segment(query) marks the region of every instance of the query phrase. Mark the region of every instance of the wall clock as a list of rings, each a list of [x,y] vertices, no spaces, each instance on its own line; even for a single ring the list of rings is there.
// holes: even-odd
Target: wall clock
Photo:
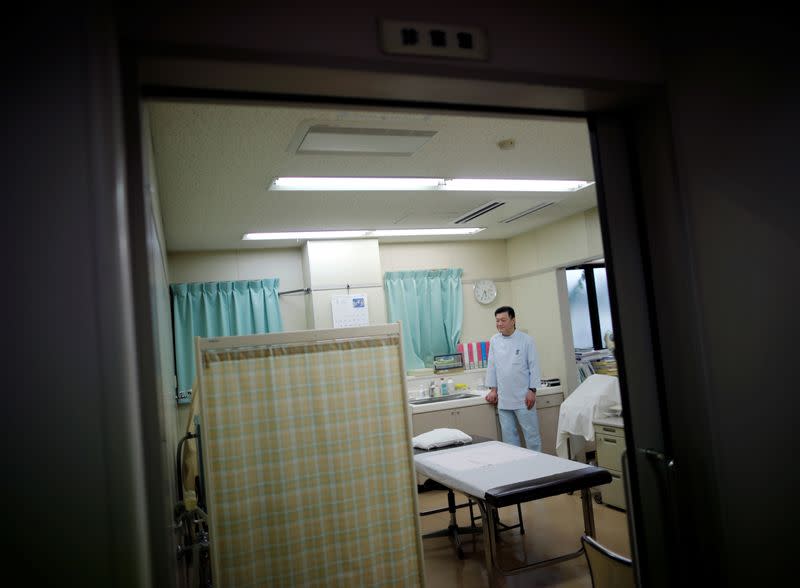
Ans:
[[[493,302],[497,295],[497,290],[494,281],[487,279],[482,279],[476,281],[473,287],[473,292],[476,300],[482,304],[489,304]]]

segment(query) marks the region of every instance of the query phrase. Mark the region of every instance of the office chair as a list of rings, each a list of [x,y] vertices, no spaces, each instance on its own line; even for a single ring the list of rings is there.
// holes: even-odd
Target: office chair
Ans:
[[[593,588],[635,588],[634,572],[631,560],[616,553],[601,545],[593,538],[584,534],[581,539],[590,571]]]

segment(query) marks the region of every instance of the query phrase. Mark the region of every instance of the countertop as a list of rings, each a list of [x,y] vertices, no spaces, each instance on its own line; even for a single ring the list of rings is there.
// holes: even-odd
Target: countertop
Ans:
[[[411,408],[412,414],[417,414],[472,406],[486,404],[485,396],[489,390],[468,389],[458,391],[476,395],[472,398],[467,398],[451,400],[446,400],[418,405],[408,404]],[[544,395],[555,394],[562,394],[561,386],[553,386],[537,389],[537,397]]]

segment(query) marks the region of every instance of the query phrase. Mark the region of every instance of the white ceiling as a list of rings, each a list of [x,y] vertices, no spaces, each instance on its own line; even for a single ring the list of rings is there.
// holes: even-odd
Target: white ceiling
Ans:
[[[574,193],[392,192],[287,192],[266,190],[274,176],[382,176],[499,178],[594,179],[587,125],[583,120],[356,109],[159,101],[146,102],[151,127],[157,186],[167,247],[169,252],[299,246],[299,241],[241,241],[243,233],[308,230],[426,228],[481,226],[487,229],[468,237],[426,237],[425,241],[506,239],[597,205],[594,185]],[[315,124],[437,131],[435,135],[413,156],[341,155],[298,154],[294,152],[308,127]],[[506,204],[466,224],[454,225],[454,220],[494,199]],[[556,200],[556,204],[507,224],[500,222],[539,203]],[[515,148],[501,151],[497,142],[513,138]],[[408,242],[413,239],[394,237],[380,241]]]

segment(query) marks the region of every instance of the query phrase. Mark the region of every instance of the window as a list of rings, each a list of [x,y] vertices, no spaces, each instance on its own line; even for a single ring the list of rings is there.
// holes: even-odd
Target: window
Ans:
[[[608,348],[608,342],[613,340],[613,332],[606,269],[604,264],[586,264],[566,269],[567,285],[574,344],[575,349],[601,349]]]

